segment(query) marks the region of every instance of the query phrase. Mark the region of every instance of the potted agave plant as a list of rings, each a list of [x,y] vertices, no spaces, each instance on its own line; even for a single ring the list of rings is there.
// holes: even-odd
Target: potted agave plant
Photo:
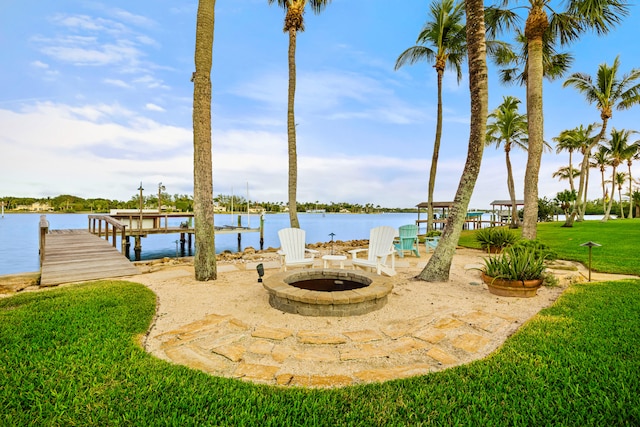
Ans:
[[[476,241],[479,242],[481,247],[489,253],[500,253],[505,248],[515,243],[519,240],[519,236],[509,229],[502,227],[492,227],[480,229],[476,232],[475,237]]]
[[[489,257],[484,260],[485,265],[482,271],[482,278],[492,294],[509,297],[535,297],[538,289],[544,281],[545,261],[545,251],[533,245],[520,245],[516,244],[505,249],[501,254],[494,257]]]

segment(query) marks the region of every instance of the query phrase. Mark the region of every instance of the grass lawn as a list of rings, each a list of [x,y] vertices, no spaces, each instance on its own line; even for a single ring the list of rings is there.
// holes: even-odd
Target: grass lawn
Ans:
[[[488,358],[438,373],[402,380],[329,390],[292,389],[263,386],[217,377],[159,360],[144,352],[138,344],[155,314],[155,295],[143,285],[122,281],[103,281],[34,293],[23,293],[0,301],[0,425],[79,425],[202,426],[207,425],[286,426],[459,425],[482,426],[519,425],[566,425],[571,426],[640,425],[640,280],[575,284],[551,307],[544,309]],[[619,259],[633,256],[631,247],[618,245],[622,257],[606,257],[601,268],[611,272],[609,262],[619,265]],[[540,235],[552,235],[560,242],[570,241],[552,224],[542,224]],[[586,233],[572,236],[580,243]],[[603,249],[612,242],[602,241]]]
[[[539,223],[537,231],[538,240],[548,245],[557,252],[559,259],[578,261],[586,265],[588,264],[588,248],[579,245],[591,241],[603,245],[592,249],[592,270],[611,273],[640,275],[640,219],[611,220],[604,223],[600,221],[590,221],[576,222],[572,228],[561,227],[564,222]],[[474,240],[475,229],[462,232],[460,244],[467,247],[480,248],[479,244]],[[522,230],[515,230],[516,234]]]

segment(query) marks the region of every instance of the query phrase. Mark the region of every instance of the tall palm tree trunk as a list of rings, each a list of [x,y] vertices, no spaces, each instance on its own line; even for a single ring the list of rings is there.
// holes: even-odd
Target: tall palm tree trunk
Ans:
[[[293,26],[289,30],[289,43],[288,58],[289,74],[288,97],[287,123],[288,143],[289,168],[288,173],[288,198],[290,225],[293,228],[300,228],[297,212],[297,155],[296,132],[294,108],[296,84],[296,67],[295,60],[297,31]]]
[[[439,244],[426,266],[417,277],[422,280],[434,282],[444,282],[448,280],[453,256],[463,227],[469,202],[479,173],[486,136],[486,126],[488,111],[488,75],[486,61],[486,51],[483,0],[465,0],[467,20],[467,31],[466,35],[468,50],[469,78],[471,101],[471,117],[469,143],[467,158],[456,194],[452,208],[449,215]]]
[[[605,169],[603,165],[602,167],[600,167],[601,174],[602,188],[602,199],[603,215],[606,210],[606,194],[607,194],[606,190],[605,173]]]
[[[548,26],[548,18],[541,6],[536,6],[531,9],[525,25],[525,35],[528,41],[528,56],[526,94],[527,98],[528,146],[528,159],[525,172],[524,195],[524,220],[522,234],[524,238],[532,240],[536,238],[537,234],[538,204],[538,181],[544,138],[542,87],[543,77],[543,36]]]
[[[625,215],[623,206],[622,193],[622,183],[620,183],[619,185],[618,183],[619,197],[619,203],[621,219],[625,219]]]
[[[629,160],[627,164],[628,165],[629,183],[629,200],[630,204],[628,217],[630,220],[633,216],[634,200],[632,196],[632,180],[631,163]]]
[[[615,196],[614,192],[615,190],[615,179],[617,171],[617,166],[614,162],[613,166],[612,175],[612,181],[611,179],[612,185],[612,192],[608,202],[606,210],[604,214],[604,216],[601,221],[605,222],[610,219],[610,213],[612,208],[613,200]]]
[[[577,198],[572,211],[566,221],[565,226],[570,227],[572,226],[575,219],[578,216],[582,218],[584,217],[584,211],[586,207],[586,196],[587,178],[589,166],[589,155],[585,154],[582,161],[580,175]],[[606,127],[606,121],[603,121],[603,127],[600,133],[588,147],[585,152],[590,153],[594,146],[598,144],[604,135],[603,131]],[[585,200],[584,205],[583,204],[583,199]]]
[[[585,189],[582,204],[582,209],[580,209],[579,214],[578,221],[584,221],[585,212],[586,212],[587,201],[587,197],[589,185],[590,173],[590,169],[588,166],[587,168],[585,180]],[[587,156],[589,156],[588,153]]]
[[[437,76],[437,114],[436,133],[434,143],[428,188],[428,208],[427,231],[433,230],[433,197],[437,171],[437,166],[441,141],[442,127],[442,83],[445,64],[444,61],[439,60],[436,64]]]
[[[508,189],[511,201],[512,206],[511,211],[511,228],[519,228],[519,221],[517,209],[516,197],[515,186],[513,176],[512,167],[510,159],[510,143],[507,141],[505,144],[505,155],[507,171],[507,179]]]
[[[215,280],[217,277],[213,201],[212,152],[211,131],[211,79],[212,53],[214,36],[215,0],[198,0],[195,52],[195,72],[193,76],[194,87],[193,106],[194,167],[194,192],[195,248],[194,267],[196,280],[201,281]]]

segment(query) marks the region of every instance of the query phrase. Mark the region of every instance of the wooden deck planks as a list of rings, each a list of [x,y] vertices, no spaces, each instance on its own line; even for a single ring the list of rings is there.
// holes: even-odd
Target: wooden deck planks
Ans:
[[[50,286],[65,283],[125,276],[139,274],[139,270],[110,243],[84,230],[55,230],[46,236],[45,249],[45,258],[41,270],[41,286]]]

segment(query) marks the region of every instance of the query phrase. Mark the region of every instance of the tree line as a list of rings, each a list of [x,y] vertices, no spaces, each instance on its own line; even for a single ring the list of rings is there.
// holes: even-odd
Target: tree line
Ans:
[[[71,195],[60,195],[55,197],[45,197],[41,198],[8,196],[0,197],[0,201],[6,211],[35,211],[40,210],[64,213],[85,212],[106,213],[113,209],[140,209],[140,195],[133,195],[128,201],[100,198],[83,198]],[[370,203],[363,204],[346,202],[335,202],[323,203],[317,201],[313,202],[297,202],[301,211],[314,211],[322,210],[328,213],[370,213],[393,212],[417,212],[417,208],[390,208]],[[213,198],[215,207],[224,208],[224,212],[247,212],[247,208],[263,210],[268,213],[279,213],[286,212],[286,203],[281,201],[276,202],[248,200],[241,196],[220,194]],[[193,195],[160,193],[161,210],[167,212],[192,212],[194,207],[194,200]],[[142,205],[143,209],[158,209],[158,194],[143,195]],[[218,213],[222,210],[218,209]]]

